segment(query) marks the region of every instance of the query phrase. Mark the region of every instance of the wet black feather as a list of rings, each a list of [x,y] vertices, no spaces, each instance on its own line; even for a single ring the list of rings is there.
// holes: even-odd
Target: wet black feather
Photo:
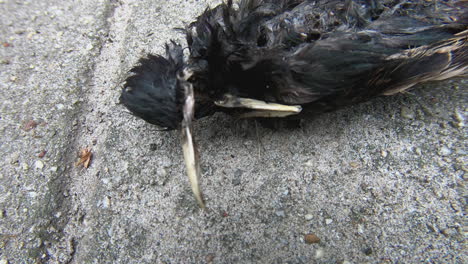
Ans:
[[[197,54],[200,49],[214,51],[206,56],[191,57],[196,62],[205,61],[206,68],[198,75],[208,75],[205,82],[197,87],[201,92],[208,91],[218,96],[227,92],[246,97],[287,104],[300,104],[313,107],[316,112],[328,111],[344,105],[360,102],[401,87],[406,88],[423,81],[437,78],[436,67],[448,67],[447,63],[439,63],[442,57],[449,58],[452,54],[427,56],[422,53],[409,57],[389,58],[407,50],[422,47],[428,50],[436,48],[439,42],[447,41],[466,29],[466,11],[459,1],[338,1],[334,0],[312,1],[270,1],[248,0],[241,1],[237,10],[229,3],[217,7],[215,12],[206,12],[186,30],[189,38],[195,39],[201,27],[215,32],[208,42],[204,41],[189,43],[190,50]],[[456,51],[466,54],[466,36],[459,39],[463,44]],[[376,83],[372,78],[387,78]],[[433,68],[426,69],[428,62]]]
[[[182,108],[183,94],[178,82],[177,73],[182,70],[183,64],[183,54],[181,46],[172,42],[166,46],[166,58],[158,55],[154,56],[150,55],[146,58],[140,59],[138,66],[134,67],[131,71],[133,75],[127,78],[124,88],[120,97],[120,102],[126,106],[132,113],[148,122],[170,130],[178,128],[182,120]]]
[[[193,70],[194,74],[190,80],[195,89],[197,117],[202,117],[217,111],[230,111],[215,107],[213,101],[221,98],[225,93],[285,104],[300,104],[310,113],[329,111],[343,106],[368,100],[379,95],[397,93],[423,81],[438,80],[467,74],[467,53],[468,5],[466,1],[458,0],[431,1],[365,0],[315,0],[240,0],[236,6],[231,0],[214,8],[209,8],[185,29],[190,56],[184,62],[179,51],[181,46],[173,45],[168,48],[168,58],[150,57],[132,70],[135,74],[127,80],[126,87],[131,87],[131,91],[123,90],[122,101],[135,114],[151,123],[173,128],[180,122],[181,101],[175,76],[183,65]]]

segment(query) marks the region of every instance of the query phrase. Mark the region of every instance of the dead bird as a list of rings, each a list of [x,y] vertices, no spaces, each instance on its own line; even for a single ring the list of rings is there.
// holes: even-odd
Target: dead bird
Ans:
[[[236,5],[230,0],[206,11],[184,29],[190,54],[184,59],[182,46],[172,41],[166,45],[166,56],[152,55],[140,60],[140,64],[130,71],[134,74],[127,78],[120,100],[132,113],[148,122],[169,130],[181,128],[184,157],[193,192],[200,206],[204,205],[198,182],[200,171],[197,152],[191,131],[192,121],[219,111],[248,118],[283,117],[298,115],[310,115],[334,110],[341,107],[366,101],[380,95],[390,95],[402,92],[419,83],[442,80],[467,74],[468,2],[461,0],[432,1],[426,0],[402,1],[378,0],[317,0],[313,1],[289,0],[242,0]]]

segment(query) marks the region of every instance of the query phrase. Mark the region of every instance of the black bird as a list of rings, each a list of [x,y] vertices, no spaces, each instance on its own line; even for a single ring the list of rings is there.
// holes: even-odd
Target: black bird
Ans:
[[[242,0],[236,5],[230,0],[211,9],[209,8],[184,30],[190,55],[184,59],[182,46],[172,41],[166,45],[166,56],[152,55],[140,60],[140,64],[130,71],[134,74],[126,80],[120,100],[132,113],[148,122],[169,129],[182,129],[184,156],[193,191],[201,207],[205,206],[198,185],[199,165],[191,131],[191,121],[219,111],[249,117],[285,117],[293,115],[310,115],[333,110],[348,105],[359,103],[381,95],[390,95],[402,92],[421,82],[442,80],[459,76],[465,76],[468,72],[468,1],[460,0],[380,0]]]

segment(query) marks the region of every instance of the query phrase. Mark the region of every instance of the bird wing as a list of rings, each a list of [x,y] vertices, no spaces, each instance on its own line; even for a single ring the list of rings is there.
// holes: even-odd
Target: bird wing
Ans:
[[[392,94],[406,89],[420,82],[447,78],[466,73],[466,32],[468,22],[467,1],[448,0],[442,1],[348,0],[344,1],[332,0],[303,1],[297,0],[242,0],[236,8],[230,0],[213,9],[208,9],[193,23],[187,28],[187,38],[191,54],[190,62],[195,69],[199,69],[196,75],[201,80],[195,85],[196,93],[215,98],[227,93],[242,97],[283,104],[313,104],[327,105],[324,109],[362,101],[381,94]]]
[[[283,48],[279,45],[253,48],[245,54],[246,60],[238,62],[242,65],[243,71],[237,73],[237,80],[247,79],[250,81],[238,83],[239,93],[243,95],[249,95],[262,100],[286,104],[313,104],[322,105],[324,112],[346,104],[357,103],[382,94],[388,95],[403,91],[421,82],[445,79],[466,74],[467,70],[467,9],[463,9],[460,1],[444,1],[444,3],[431,3],[424,5],[423,1],[412,1],[412,8],[395,6],[388,11],[384,12],[375,20],[369,19],[365,26],[351,25],[339,26],[329,31],[327,27],[318,28],[320,35],[317,40],[305,41],[293,47]],[[267,41],[266,43],[278,43],[278,41]],[[355,16],[351,21],[359,21]],[[371,16],[362,15],[363,19]],[[357,11],[353,14],[363,14]]]
[[[452,38],[428,47],[424,46],[402,52],[388,57],[388,63],[385,63],[380,69],[376,70],[368,83],[369,86],[377,86],[386,87],[383,91],[383,95],[389,95],[404,91],[409,88],[418,83],[429,81],[443,80],[454,77],[468,74],[468,30],[464,30]]]

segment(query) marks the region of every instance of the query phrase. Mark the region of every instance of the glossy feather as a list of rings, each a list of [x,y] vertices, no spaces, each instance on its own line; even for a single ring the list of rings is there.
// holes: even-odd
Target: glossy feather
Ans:
[[[171,129],[179,127],[182,119],[181,111],[184,98],[181,86],[176,76],[186,67],[195,72],[188,81],[193,84],[196,103],[195,119],[220,111],[230,113],[232,110],[218,107],[213,103],[227,93],[237,96],[284,104],[302,105],[309,114],[331,111],[340,107],[365,101],[380,95],[389,95],[403,91],[421,82],[446,79],[467,74],[467,53],[468,3],[461,0],[431,1],[423,0],[416,1],[364,0],[347,1],[327,0],[306,1],[301,0],[242,0],[236,5],[231,1],[209,8],[185,29],[190,56],[184,60],[181,47],[173,42],[167,47],[167,57],[151,56],[142,60],[132,71],[134,75],[128,78],[120,100],[131,112],[151,123]]]
[[[195,86],[198,91],[216,98],[227,92],[235,95],[286,104],[301,104],[318,112],[333,110],[341,106],[357,103],[379,95],[404,91],[418,83],[466,74],[467,35],[466,2],[462,1],[317,1],[265,1],[241,1],[237,10],[230,1],[204,13],[187,30],[189,47],[192,55],[189,62],[197,66],[199,83]]]

